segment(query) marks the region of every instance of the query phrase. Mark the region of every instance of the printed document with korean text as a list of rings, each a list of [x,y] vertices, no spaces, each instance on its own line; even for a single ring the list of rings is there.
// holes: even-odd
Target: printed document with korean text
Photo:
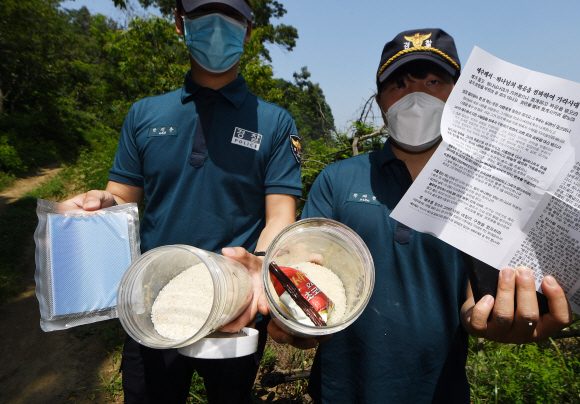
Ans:
[[[553,275],[562,285],[575,312],[580,313],[580,119],[580,84],[526,69],[501,60],[476,47],[463,70],[460,78],[446,103],[441,124],[442,141],[435,153],[392,213],[393,218],[418,231],[432,234],[468,254],[496,268],[525,265],[533,270],[538,291],[545,275]]]

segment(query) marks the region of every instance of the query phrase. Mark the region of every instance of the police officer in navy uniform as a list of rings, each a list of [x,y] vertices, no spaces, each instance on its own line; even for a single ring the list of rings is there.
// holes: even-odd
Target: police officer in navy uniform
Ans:
[[[571,312],[563,290],[552,276],[544,277],[542,287],[550,306],[550,313],[540,316],[533,277],[528,267],[506,268],[499,272],[497,298],[486,295],[475,305],[462,256],[459,251],[431,235],[419,233],[390,218],[391,212],[431,157],[441,141],[440,124],[443,107],[460,74],[460,64],[453,38],[440,29],[418,29],[400,33],[385,45],[377,72],[377,103],[381,110],[390,135],[382,150],[344,160],[326,167],[313,184],[302,217],[325,217],[342,222],[358,233],[370,249],[376,268],[374,292],[363,314],[350,326],[319,345],[312,369],[308,390],[315,403],[470,403],[470,397],[465,368],[467,353],[467,334],[502,342],[523,343],[545,339],[571,322]],[[268,330],[275,341],[306,349],[316,346],[322,339],[300,339],[284,333],[271,321]],[[513,304],[517,291],[517,309]]]
[[[191,68],[181,89],[138,101],[131,108],[123,126],[117,152],[105,191],[95,190],[76,196],[65,203],[90,211],[125,203],[147,201],[140,228],[142,253],[160,245],[183,244],[225,254],[245,264],[253,257],[247,251],[265,251],[272,239],[286,226],[295,221],[296,198],[301,195],[299,140],[293,119],[287,111],[250,93],[242,76],[237,73],[244,43],[250,40],[252,25],[251,7],[248,0],[178,0],[175,15],[176,32],[183,36],[189,52]],[[124,346],[122,366],[125,403],[182,403],[186,401],[194,369],[203,377],[210,403],[252,403],[251,391],[265,343],[267,320],[258,321],[256,328],[261,329],[258,354],[240,358],[215,360],[185,358],[175,350],[156,350],[141,345],[128,337]],[[260,293],[259,264],[248,266],[255,281],[255,297],[245,313],[221,330],[233,332],[255,322]]]

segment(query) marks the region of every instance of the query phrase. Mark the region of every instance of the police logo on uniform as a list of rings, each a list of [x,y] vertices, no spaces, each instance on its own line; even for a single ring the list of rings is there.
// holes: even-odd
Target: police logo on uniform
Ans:
[[[236,127],[232,138],[231,143],[252,149],[257,151],[259,150],[262,138],[262,135],[237,127]]]
[[[291,149],[291,150],[297,162],[300,164],[301,160],[301,151],[300,138],[296,135],[290,135],[291,145],[290,143]]]

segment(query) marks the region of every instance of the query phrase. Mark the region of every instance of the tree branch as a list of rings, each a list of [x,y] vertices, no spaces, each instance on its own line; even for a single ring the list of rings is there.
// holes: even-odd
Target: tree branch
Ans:
[[[329,122],[322,110],[320,103],[318,99],[316,99],[316,100],[318,107],[319,112],[325,122],[329,125],[331,129],[335,134],[338,133],[335,126]]]
[[[368,135],[367,135],[360,137],[360,141],[362,141],[379,136],[379,135],[383,135],[383,130],[387,128],[386,127],[384,124],[380,126],[378,130]]]
[[[363,136],[358,138],[358,143],[375,137],[383,136],[384,134],[385,125],[383,124],[378,130],[368,135]],[[349,147],[323,155],[323,157],[331,156],[337,154],[350,150],[353,146],[351,144]]]
[[[311,371],[310,367],[305,369],[296,369],[284,371],[278,371],[264,374],[261,379],[260,384],[264,387],[275,387],[280,384],[286,383],[303,379],[309,379]]]
[[[370,106],[369,109],[368,108],[366,115],[365,113],[364,121],[362,122],[366,122],[368,115],[370,112],[372,108]],[[374,93],[371,97],[371,99],[374,99],[376,97],[376,93]]]
[[[317,160],[306,159],[302,159],[302,162],[315,162],[320,164],[324,166],[327,166],[328,164],[321,162]]]
[[[353,156],[359,155],[358,154],[358,145],[359,137],[354,137],[353,139],[352,148],[353,152]]]
[[[373,94],[365,103],[361,112],[361,114],[358,120],[360,122],[364,122],[363,117],[364,115],[365,117],[365,112],[367,108],[367,107],[375,97],[375,94]],[[370,108],[369,109],[370,111]]]

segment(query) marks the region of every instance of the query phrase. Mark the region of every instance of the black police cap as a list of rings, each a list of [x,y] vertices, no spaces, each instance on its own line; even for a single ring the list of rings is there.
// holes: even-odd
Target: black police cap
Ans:
[[[228,5],[236,10],[249,21],[253,20],[252,19],[251,12],[251,7],[246,1],[242,0],[182,0],[182,4],[186,13],[189,13],[202,6],[208,4],[214,4],[216,3]]]
[[[444,31],[440,29],[418,29],[403,32],[399,34],[391,41],[384,46],[377,74],[377,88],[382,83],[386,81],[391,74],[397,69],[407,63],[418,60],[425,60],[433,62],[441,67],[453,77],[456,82],[460,72],[460,62],[453,38]]]

